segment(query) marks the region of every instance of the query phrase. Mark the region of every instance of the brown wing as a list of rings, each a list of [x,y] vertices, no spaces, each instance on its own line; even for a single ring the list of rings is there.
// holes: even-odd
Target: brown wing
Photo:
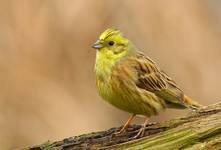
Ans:
[[[137,74],[138,79],[137,80],[136,84],[138,87],[154,93],[161,98],[164,99],[168,107],[179,108],[183,108],[187,107],[183,103],[183,93],[179,88],[175,82],[159,68],[158,67],[155,62],[154,62],[149,58],[141,53],[138,53],[136,58],[137,60],[137,64],[135,67]]]

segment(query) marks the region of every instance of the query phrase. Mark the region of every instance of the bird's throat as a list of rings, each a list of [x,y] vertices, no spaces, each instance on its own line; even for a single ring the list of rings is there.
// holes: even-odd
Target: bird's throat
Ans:
[[[111,73],[111,70],[115,63],[115,61],[107,56],[102,54],[101,52],[97,52],[96,56],[95,71],[97,77],[104,79],[109,77]]]

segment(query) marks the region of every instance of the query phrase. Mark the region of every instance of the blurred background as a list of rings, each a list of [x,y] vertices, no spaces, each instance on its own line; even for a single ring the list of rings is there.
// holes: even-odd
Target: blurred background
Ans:
[[[89,46],[96,41],[100,33],[108,27],[117,27],[141,49],[152,58],[177,82],[187,95],[206,105],[218,102],[221,98],[221,93],[219,87],[221,83],[221,13],[221,0],[186,0],[178,1],[174,0],[168,1],[140,0],[136,1],[130,0],[119,1],[115,0],[47,0],[0,0],[0,127],[1,131],[0,138],[1,149],[11,149],[39,144],[48,140],[57,140],[84,133],[102,130],[121,125],[127,120],[129,114],[115,108],[100,99],[95,87],[94,64],[96,51]],[[168,110],[158,116],[152,118],[151,121],[162,121],[184,115],[189,111]],[[143,119],[136,119],[135,123],[141,123]]]

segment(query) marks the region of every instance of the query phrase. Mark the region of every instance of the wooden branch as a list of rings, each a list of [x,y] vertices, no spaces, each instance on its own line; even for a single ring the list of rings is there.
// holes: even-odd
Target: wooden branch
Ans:
[[[127,132],[119,136],[112,135],[120,128],[112,128],[106,131],[98,132],[67,138],[61,141],[51,142],[47,142],[38,146],[27,148],[24,150],[63,150],[96,149],[117,149],[140,150],[144,149],[147,150],[170,150],[179,149],[196,150],[200,149],[206,150],[210,149],[211,150],[221,149],[221,103],[211,105],[200,110],[195,112],[192,112],[185,117],[164,122],[163,123],[149,124],[146,128],[144,137],[139,139],[133,139],[132,137],[136,135],[137,132],[141,125],[134,125],[130,126]]]

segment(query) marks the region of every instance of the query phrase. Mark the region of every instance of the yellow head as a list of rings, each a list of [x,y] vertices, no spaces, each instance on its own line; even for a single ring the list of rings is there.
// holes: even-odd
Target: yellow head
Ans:
[[[101,56],[104,59],[109,59],[113,60],[113,61],[118,59],[129,54],[134,50],[134,49],[131,42],[126,38],[125,38],[119,30],[112,28],[110,28],[106,30],[100,35],[99,40],[98,40],[91,46],[96,49],[97,49],[97,51]]]

